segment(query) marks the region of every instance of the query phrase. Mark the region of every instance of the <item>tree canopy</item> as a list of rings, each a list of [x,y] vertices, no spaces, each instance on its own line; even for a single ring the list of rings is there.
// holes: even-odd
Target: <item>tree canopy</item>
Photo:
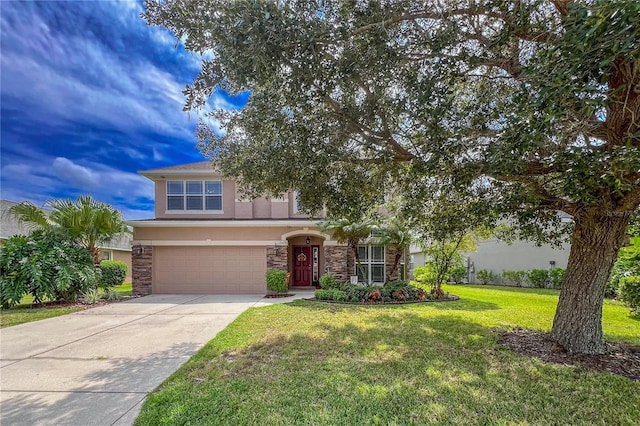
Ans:
[[[525,0],[509,2],[498,0],[446,0],[422,3],[408,0],[334,1],[300,1],[147,0],[145,17],[150,24],[167,26],[192,51],[213,53],[203,62],[201,74],[185,89],[186,109],[201,107],[217,88],[232,93],[251,92],[247,105],[239,111],[216,111],[211,115],[222,124],[221,135],[202,122],[197,133],[201,149],[251,194],[277,194],[296,188],[303,206],[311,210],[326,209],[338,217],[356,214],[384,201],[385,193],[416,201],[453,190],[473,196],[478,191],[495,219],[510,218],[523,237],[547,240],[560,226],[557,210],[573,216],[572,249],[552,336],[569,351],[599,353],[606,351],[601,330],[602,294],[630,217],[640,202],[640,3],[633,1],[587,0]]]

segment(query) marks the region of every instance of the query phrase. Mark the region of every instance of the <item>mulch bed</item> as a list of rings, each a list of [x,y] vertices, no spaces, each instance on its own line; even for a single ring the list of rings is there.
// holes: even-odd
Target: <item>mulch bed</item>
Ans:
[[[268,294],[263,297],[267,298],[283,298],[295,296],[295,294]]]
[[[609,353],[602,355],[571,354],[567,352],[550,338],[550,334],[521,328],[517,328],[510,332],[500,332],[498,343],[521,355],[535,357],[547,362],[569,366],[576,366],[601,372],[607,372],[623,376],[633,380],[640,380],[640,347],[631,345],[616,343],[607,343]]]

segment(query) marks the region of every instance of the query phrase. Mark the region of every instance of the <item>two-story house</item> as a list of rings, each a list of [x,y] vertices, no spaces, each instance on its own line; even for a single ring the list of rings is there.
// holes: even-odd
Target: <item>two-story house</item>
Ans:
[[[155,183],[155,219],[128,221],[134,229],[132,256],[133,290],[138,296],[154,293],[203,294],[262,293],[266,291],[265,272],[269,269],[280,269],[289,272],[291,287],[312,287],[323,273],[335,274],[342,282],[355,274],[354,256],[351,249],[319,230],[318,223],[323,217],[310,217],[299,212],[295,193],[289,193],[279,198],[244,199],[233,180],[226,180],[216,173],[209,162],[194,163],[139,172]],[[387,271],[393,266],[395,251],[390,247],[364,245],[359,247],[359,253],[369,282],[383,282]]]

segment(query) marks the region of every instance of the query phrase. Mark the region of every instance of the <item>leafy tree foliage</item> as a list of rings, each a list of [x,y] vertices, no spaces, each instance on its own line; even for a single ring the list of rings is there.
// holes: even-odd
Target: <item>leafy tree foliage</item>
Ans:
[[[129,232],[121,212],[106,203],[98,201],[87,195],[79,197],[75,200],[57,199],[47,201],[44,205],[52,210],[48,216],[39,208],[29,202],[23,202],[12,207],[9,211],[20,221],[35,229],[60,232],[72,240],[84,246],[91,254],[96,265],[100,265],[101,257],[99,246],[108,242],[116,235]]]
[[[94,266],[91,256],[84,248],[70,241],[60,233],[37,230],[29,236],[15,236],[8,239],[0,249],[0,302],[4,308],[16,305],[25,294],[31,294],[37,304],[43,301],[73,301],[82,293],[96,285],[99,273]]]
[[[216,135],[204,122],[197,130],[202,149],[226,173],[237,178],[249,193],[275,195],[294,188],[300,191],[302,204],[313,211],[325,206],[337,218],[364,211],[382,201],[385,192],[416,199],[411,191],[424,182],[445,192],[482,190],[492,198],[491,213],[514,222],[521,236],[546,241],[560,228],[556,210],[573,216],[572,249],[551,336],[570,352],[605,353],[601,322],[604,288],[631,215],[640,202],[640,5],[637,1],[571,0],[449,0],[422,3],[409,0],[307,1],[147,0],[145,17],[150,24],[167,26],[192,51],[214,53],[204,60],[201,74],[185,89],[187,109],[198,107],[219,87],[230,93],[251,92],[248,103],[242,110],[213,112],[225,133]]]

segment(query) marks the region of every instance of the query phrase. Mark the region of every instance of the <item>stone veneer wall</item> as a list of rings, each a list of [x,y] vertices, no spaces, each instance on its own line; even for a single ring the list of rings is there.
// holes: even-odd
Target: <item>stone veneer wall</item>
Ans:
[[[275,247],[267,247],[266,254],[267,266],[267,270],[276,269],[286,271],[288,270],[288,246],[277,246]]]
[[[348,246],[324,246],[325,272],[331,274],[335,275],[339,282],[347,282],[353,271],[354,257],[352,251]]]
[[[400,268],[401,266],[399,262],[396,270],[393,274],[389,275],[394,265],[395,261],[395,256],[398,250],[395,247],[387,246],[385,250],[385,263],[386,281],[394,281],[399,279],[400,275]]]
[[[136,245],[132,247],[132,295],[143,296],[152,294],[152,275],[153,253],[153,247],[149,245]]]

